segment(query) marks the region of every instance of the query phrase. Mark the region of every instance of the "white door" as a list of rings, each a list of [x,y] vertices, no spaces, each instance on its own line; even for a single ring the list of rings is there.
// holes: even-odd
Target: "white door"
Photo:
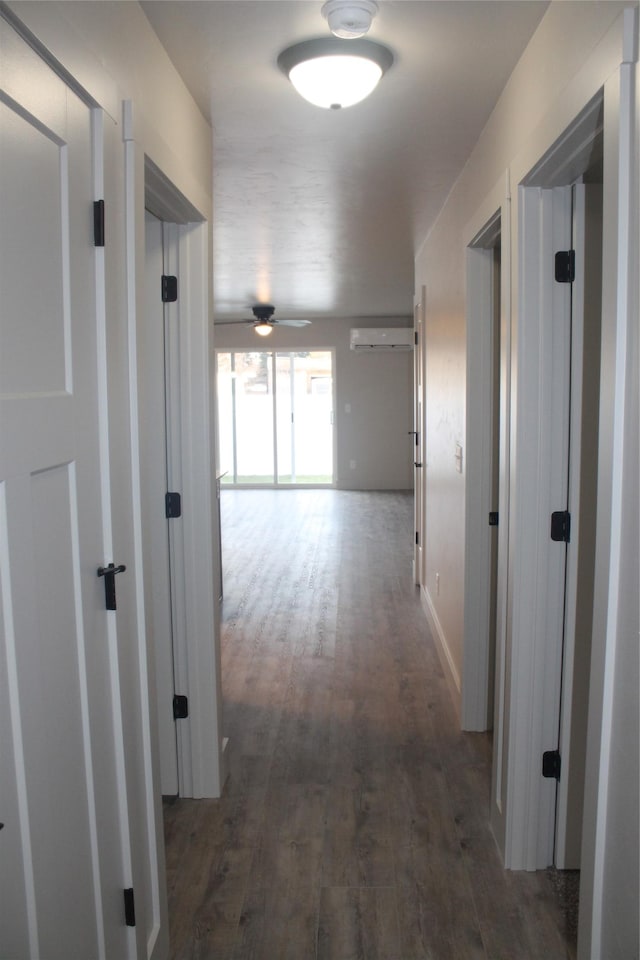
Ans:
[[[414,358],[414,428],[412,432],[413,439],[414,485],[414,524],[415,536],[413,568],[414,572],[414,582],[417,586],[422,584],[424,571],[423,564],[424,511],[424,453],[423,449],[424,425],[423,404],[424,392],[423,377],[424,355],[424,345],[423,341],[424,331],[425,290],[423,286],[421,300],[414,305],[414,329],[415,341],[413,354]]]
[[[2,636],[0,647],[0,811],[0,940],[3,955],[16,960],[79,960],[134,957],[135,939],[125,920],[123,890],[132,884],[127,842],[129,836],[120,713],[115,612],[105,610],[105,580],[97,575],[98,568],[126,559],[109,555],[105,356],[96,300],[96,252],[92,237],[94,148],[91,111],[6,24],[0,21],[2,75],[0,86],[0,299],[0,561]]]
[[[149,632],[153,642],[154,651],[160,757],[161,790],[163,795],[177,795],[179,791],[176,721],[173,712],[173,699],[175,691],[172,609],[175,617],[178,612],[172,604],[169,540],[173,520],[167,520],[165,514],[165,494],[170,489],[168,477],[165,383],[168,344],[165,337],[165,310],[161,298],[161,277],[165,272],[163,234],[165,225],[150,212],[145,214],[146,255],[146,291],[145,314],[140,323],[140,381],[141,459],[145,573]]]
[[[571,538],[567,553],[564,648],[563,655],[559,749],[562,767],[558,790],[554,864],[560,869],[579,869],[581,862],[582,831],[593,616],[593,593],[595,562],[600,354],[602,298],[602,186],[592,183],[573,186],[573,247],[575,254],[575,280],[572,287],[571,414],[568,506],[571,516]]]

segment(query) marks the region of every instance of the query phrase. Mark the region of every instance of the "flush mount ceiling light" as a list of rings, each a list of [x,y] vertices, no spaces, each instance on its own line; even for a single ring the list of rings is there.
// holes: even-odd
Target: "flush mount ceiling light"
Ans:
[[[388,48],[367,39],[343,40],[332,37],[326,37],[301,42],[284,50],[278,58],[278,66],[289,78],[300,95],[316,106],[335,110],[353,105],[365,99],[373,90],[382,76],[393,63],[393,55]]]
[[[370,28],[372,20],[378,11],[378,4],[373,0],[327,0],[321,10],[322,15],[327,19],[330,30],[337,37],[344,39],[352,39],[360,37],[367,33]]]

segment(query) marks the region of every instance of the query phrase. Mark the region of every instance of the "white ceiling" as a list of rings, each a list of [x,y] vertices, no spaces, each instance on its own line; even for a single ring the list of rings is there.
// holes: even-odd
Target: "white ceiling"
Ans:
[[[341,111],[323,111],[304,102],[276,66],[278,53],[293,42],[329,34],[319,0],[146,0],[141,7],[214,131],[214,282],[216,319],[245,319],[253,302],[275,303],[277,318],[396,317],[412,314],[414,251],[435,219],[508,78],[548,5],[546,1],[502,0],[383,0],[368,36],[390,47],[396,60],[368,101]]]

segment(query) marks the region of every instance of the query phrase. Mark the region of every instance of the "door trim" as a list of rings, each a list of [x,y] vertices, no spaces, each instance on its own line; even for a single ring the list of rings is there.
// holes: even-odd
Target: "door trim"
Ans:
[[[512,169],[512,179],[519,184],[520,203],[512,206],[512,232],[518,239],[518,261],[513,288],[514,327],[512,353],[512,401],[514,405],[511,515],[512,537],[521,546],[511,551],[509,562],[508,633],[510,640],[510,665],[506,681],[508,747],[504,801],[506,815],[503,851],[505,866],[511,869],[541,869],[552,863],[555,820],[555,792],[541,776],[541,757],[548,725],[545,715],[556,695],[554,688],[559,682],[553,656],[540,634],[545,624],[544,607],[549,580],[540,566],[532,566],[533,551],[528,547],[528,561],[522,547],[528,536],[540,538],[548,536],[548,505],[540,503],[537,487],[531,493],[527,468],[540,476],[539,459],[531,455],[539,442],[531,433],[543,430],[542,416],[544,405],[539,382],[533,374],[539,335],[537,328],[544,318],[537,303],[538,287],[531,276],[531,263],[524,251],[525,232],[533,226],[532,214],[524,210],[525,200],[542,186],[547,194],[553,187],[574,182],[587,167],[595,139],[603,133],[603,89],[592,97],[574,119],[537,158],[531,149]],[[539,631],[531,631],[531,620],[536,616],[541,619]],[[610,113],[609,123],[613,130],[618,120]],[[534,591],[537,582],[541,592],[537,598]],[[536,527],[530,520],[538,513]],[[590,713],[593,708],[593,691],[590,698]]]
[[[461,711],[462,729],[470,731],[485,731],[494,726],[496,733],[494,749],[502,756],[503,696],[504,683],[499,681],[504,663],[504,603],[506,596],[506,564],[509,519],[508,498],[508,389],[510,326],[510,193],[508,172],[497,184],[465,231],[467,251],[467,276],[466,319],[467,345],[465,440],[466,457],[465,480],[465,597]],[[499,564],[498,569],[495,661],[492,675],[490,646],[491,534],[487,519],[491,504],[492,329],[494,308],[492,294],[493,252],[498,232],[501,236],[501,334],[500,489],[498,543]],[[489,695],[493,683],[495,696]]]
[[[415,343],[413,353],[414,395],[413,451],[414,471],[414,526],[416,534],[413,559],[413,579],[415,585],[421,587],[424,582],[424,544],[426,540],[425,507],[426,466],[425,433],[425,405],[426,393],[424,376],[425,366],[425,348],[426,286],[422,285],[419,298],[414,299],[414,327]],[[416,462],[421,463],[420,467],[415,466]]]
[[[508,802],[505,828],[505,862],[513,868],[540,869],[552,864],[555,827],[556,781],[541,777],[542,752],[557,747],[564,601],[565,544],[550,540],[550,517],[553,510],[565,508],[566,492],[569,414],[562,377],[569,370],[568,335],[571,308],[570,285],[556,283],[552,276],[554,250],[567,248],[571,234],[571,187],[550,190],[520,186],[518,190],[519,286],[517,363],[518,369],[518,395],[516,413],[516,443],[518,456],[515,470],[513,532],[519,546],[514,557],[512,632],[510,738],[508,761]]]
[[[134,222],[137,202],[144,203],[147,174],[152,185],[152,205],[156,211],[166,209],[184,222],[171,226],[177,233],[180,297],[177,305],[179,389],[175,397],[177,418],[180,428],[180,461],[182,480],[182,541],[175,562],[184,581],[184,645],[179,655],[184,666],[183,693],[189,700],[188,726],[187,753],[182,756],[181,790],[183,796],[197,798],[218,798],[221,794],[225,778],[225,757],[222,730],[221,660],[219,634],[219,599],[210,585],[219,581],[218,559],[216,550],[218,515],[216,500],[211,357],[209,329],[210,301],[209,254],[209,225],[163,174],[136,146],[131,112],[125,103],[125,141],[132,152],[128,169],[128,214]],[[145,263],[143,230],[130,241],[135,245],[131,255],[141,264]],[[166,207],[161,205],[164,190]]]

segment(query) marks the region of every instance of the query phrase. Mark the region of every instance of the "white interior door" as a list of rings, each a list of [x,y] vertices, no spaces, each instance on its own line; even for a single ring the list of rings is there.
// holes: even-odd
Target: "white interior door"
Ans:
[[[424,424],[423,403],[424,395],[423,372],[424,364],[423,321],[425,305],[425,289],[423,286],[421,299],[414,305],[414,327],[415,341],[413,354],[414,358],[414,427],[413,431],[414,493],[414,524],[415,536],[413,570],[414,570],[414,584],[421,585],[423,581],[424,497]]]
[[[172,706],[175,689],[174,677],[169,540],[168,521],[165,516],[165,495],[168,490],[166,459],[165,400],[165,358],[163,306],[161,299],[161,277],[163,273],[163,223],[147,211],[145,221],[146,249],[146,287],[145,316],[141,319],[139,344],[141,359],[139,381],[141,432],[141,457],[145,576],[148,630],[154,650],[160,759],[161,790],[163,795],[177,795],[179,791],[176,728]]]
[[[123,889],[131,883],[123,745],[119,740],[120,714],[115,613],[105,610],[105,583],[96,570],[121,559],[110,555],[104,332],[96,305],[96,253],[92,238],[93,152],[91,111],[7,25],[0,21],[1,62],[0,131],[0,204],[4,226],[0,232],[0,341],[0,564],[2,624],[0,798],[0,939],[4,957],[72,960],[134,956],[133,932],[124,922]]]
[[[571,540],[567,553],[566,598],[559,748],[562,766],[558,789],[555,854],[555,865],[560,869],[578,869],[581,864],[581,855],[593,610],[597,500],[598,429],[602,295],[602,186],[594,183],[573,186],[573,248],[575,252],[575,280],[572,285],[571,432],[569,483],[569,508],[571,516]]]

